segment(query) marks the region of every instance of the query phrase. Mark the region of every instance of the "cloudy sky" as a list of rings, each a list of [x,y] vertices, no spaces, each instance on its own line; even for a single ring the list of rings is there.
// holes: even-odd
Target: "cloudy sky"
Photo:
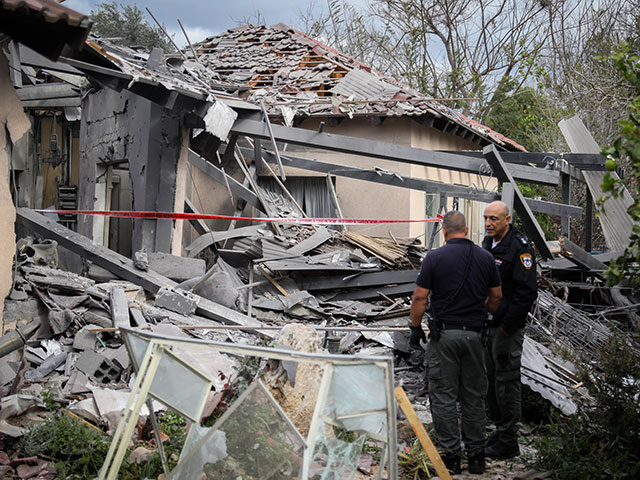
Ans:
[[[301,25],[300,12],[310,9],[316,12],[321,12],[326,9],[327,0],[297,0],[291,1],[273,0],[117,0],[122,4],[134,4],[144,11],[147,6],[153,13],[167,28],[178,45],[183,46],[185,42],[184,37],[177,22],[178,17],[185,27],[191,41],[196,42],[203,39],[207,36],[217,34],[234,27],[244,19],[250,18],[255,24],[258,11],[267,25],[282,22],[294,27]],[[95,10],[102,0],[65,0],[64,5],[83,13],[89,14],[91,10]],[[153,19],[149,18],[148,22],[153,23]]]

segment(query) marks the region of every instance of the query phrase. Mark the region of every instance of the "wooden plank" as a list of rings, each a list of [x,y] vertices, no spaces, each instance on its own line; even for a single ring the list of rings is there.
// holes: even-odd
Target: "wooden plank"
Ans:
[[[394,391],[397,402],[415,433],[423,448],[429,457],[439,477],[443,480],[452,480],[452,476],[447,469],[440,455],[428,434],[422,423],[417,416],[404,390],[401,386],[397,386]]]
[[[489,145],[483,149],[483,153],[490,165],[496,178],[502,183],[509,182],[513,184],[514,188],[514,206],[523,222],[526,232],[533,241],[540,255],[545,259],[554,258],[548,246],[543,232],[525,198],[515,182],[514,178],[508,170],[498,151],[494,145]]]
[[[190,163],[198,168],[215,180],[224,185],[228,185],[233,194],[250,204],[263,213],[265,213],[262,203],[256,195],[233,178],[227,175],[220,169],[190,149],[188,158]]]
[[[45,237],[57,241],[60,245],[106,269],[115,275],[142,287],[149,292],[155,293],[163,286],[176,287],[177,283],[153,271],[141,271],[134,267],[133,261],[103,246],[93,243],[90,239],[67,228],[29,209],[22,207],[17,209],[17,222],[28,231],[35,232]],[[242,325],[256,327],[256,331],[268,336],[273,336],[270,332],[259,330],[261,323],[238,312],[201,297],[195,312],[201,316],[227,324]]]
[[[602,272],[608,268],[606,265],[592,255],[591,255],[576,244],[572,242],[566,237],[561,237],[560,242],[562,249],[562,255],[569,260],[583,269]]]
[[[296,280],[297,285],[304,290],[316,291],[321,290],[341,288],[357,288],[414,282],[418,274],[418,270],[401,270],[399,271],[389,271],[366,273],[355,275],[328,275],[317,277],[310,277]]]
[[[463,156],[455,153],[446,153],[416,148],[385,142],[334,134],[324,133],[298,128],[275,125],[271,125],[275,140],[293,144],[308,146],[366,157],[377,158],[418,165],[435,167],[477,174],[484,163],[482,159]],[[505,168],[513,169],[515,177],[520,180],[552,185],[557,185],[559,181],[559,172],[550,170],[544,170],[515,164],[511,164]],[[249,119],[239,116],[232,128],[232,133],[263,139],[271,139],[268,128],[264,122]]]
[[[496,193],[479,191],[475,188],[418,178],[406,177],[379,172],[372,169],[365,169],[354,167],[346,167],[337,168],[336,164],[289,155],[281,155],[282,162],[286,166],[325,173],[335,176],[350,178],[381,184],[394,186],[432,193],[438,193],[465,199],[481,201],[487,203],[500,199],[500,195]],[[561,216],[565,215],[576,218],[580,217],[582,213],[581,207],[574,206],[530,198],[526,198],[529,207],[535,212]],[[275,163],[275,156],[271,151],[262,150],[262,158],[271,163]],[[253,151],[245,147],[237,147],[245,155],[251,155]]]

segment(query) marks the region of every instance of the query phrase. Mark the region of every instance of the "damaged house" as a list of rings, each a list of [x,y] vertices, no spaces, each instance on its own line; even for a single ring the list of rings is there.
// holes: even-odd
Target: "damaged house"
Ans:
[[[451,207],[464,211],[470,222],[472,239],[481,240],[483,204],[500,198],[514,207],[549,272],[566,278],[599,278],[607,258],[590,256],[590,233],[584,240],[584,249],[567,238],[569,221],[582,214],[582,207],[569,205],[570,179],[580,179],[591,191],[586,209],[589,216],[604,161],[594,149],[584,149],[585,133],[577,122],[568,122],[565,135],[576,140],[573,154],[528,153],[515,142],[285,25],[236,27],[167,57],[159,48],[150,52],[89,36],[87,18],[47,0],[29,2],[1,1],[3,15],[25,16],[39,24],[55,17],[63,30],[81,35],[61,43],[55,51],[3,23],[8,61],[0,57],[2,94],[11,96],[19,129],[2,113],[9,132],[7,156],[19,238],[15,264],[5,257],[1,275],[9,293],[2,339],[0,432],[18,437],[25,431],[8,419],[37,411],[44,388],[51,388],[72,413],[92,425],[105,424],[114,438],[99,478],[116,478],[132,437],[156,436],[157,454],[169,479],[204,474],[212,478],[234,478],[253,469],[244,451],[232,456],[231,444],[261,435],[242,419],[259,417],[275,429],[265,442],[278,452],[265,467],[285,478],[337,478],[359,470],[372,475],[371,458],[361,455],[363,442],[374,442],[380,453],[377,477],[397,478],[396,383],[404,385],[423,423],[430,421],[420,373],[409,364],[406,331],[410,296],[421,259],[440,242],[437,223],[424,221]],[[605,317],[591,317],[543,291],[532,315],[532,334],[543,343],[577,349],[588,357],[615,332]],[[579,395],[571,367],[534,339],[528,339],[523,382],[566,413],[576,411],[571,395]],[[191,424],[176,470],[170,473],[156,414],[169,407]],[[563,204],[523,197],[515,180],[563,187]],[[611,250],[619,250],[627,227],[617,204],[601,217]],[[561,246],[546,240],[533,212],[559,216],[565,237]],[[266,374],[234,398],[235,383],[254,356]],[[325,436],[330,426],[359,434],[355,443]],[[137,430],[138,414],[149,417],[152,433]],[[134,212],[123,216],[73,214],[77,211]],[[199,421],[214,416],[216,423],[206,429]],[[557,249],[570,260],[552,260]],[[266,338],[278,348],[260,346]],[[51,206],[52,213],[34,212]]]

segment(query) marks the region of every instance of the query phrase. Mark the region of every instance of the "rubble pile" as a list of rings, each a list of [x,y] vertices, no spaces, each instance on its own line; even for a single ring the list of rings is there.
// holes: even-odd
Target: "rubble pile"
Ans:
[[[395,355],[395,380],[405,388],[420,419],[427,424],[431,422],[423,370],[412,362],[408,346],[407,329],[411,292],[425,248],[406,240],[375,238],[344,231],[291,226],[276,234],[261,224],[236,237],[231,244],[216,244],[217,258],[210,266],[201,259],[142,252],[136,253],[136,268],[165,274],[166,284],[153,295],[136,284],[116,278],[105,282],[103,272],[95,279],[57,269],[57,242],[27,238],[19,241],[15,285],[4,307],[5,334],[0,340],[0,433],[17,439],[24,434],[26,424],[41,422],[50,414],[46,404],[58,403],[63,411],[92,425],[114,431],[125,407],[135,373],[118,328],[137,328],[172,336],[191,336],[224,342],[254,345],[277,336],[276,345],[297,350],[372,355]],[[593,317],[541,289],[531,320],[523,354],[522,382],[568,415],[577,409],[572,398],[581,393],[573,365],[558,355],[559,349],[572,349],[587,358],[618,329],[602,315]],[[318,387],[321,376],[317,366],[291,372],[284,361],[273,368],[265,379],[274,396],[303,431],[307,429],[314,402],[307,390]],[[221,402],[221,393],[238,373],[239,359],[226,354],[205,355],[184,351],[190,362],[215,380],[208,414]],[[226,325],[198,314],[198,306],[208,300],[261,321],[258,326]],[[42,479],[51,473],[44,464],[37,463]],[[154,411],[167,409],[154,401]],[[372,470],[364,458],[365,470]]]

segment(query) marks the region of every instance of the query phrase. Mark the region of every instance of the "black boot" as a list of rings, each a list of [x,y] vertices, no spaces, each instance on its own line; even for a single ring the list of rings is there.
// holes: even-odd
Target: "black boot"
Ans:
[[[483,474],[485,471],[485,455],[483,451],[470,457],[469,456],[468,465],[468,469],[470,474]]]
[[[497,431],[488,436],[485,445],[485,447],[488,447],[495,444],[499,439],[499,434]]]
[[[455,474],[459,474],[462,472],[460,454],[450,454],[448,455],[442,455],[442,459],[446,467],[450,473]]]
[[[492,445],[485,448],[485,456],[488,457],[497,459],[502,460],[516,457],[520,455],[520,451],[517,442],[507,444],[501,441],[498,441]]]

